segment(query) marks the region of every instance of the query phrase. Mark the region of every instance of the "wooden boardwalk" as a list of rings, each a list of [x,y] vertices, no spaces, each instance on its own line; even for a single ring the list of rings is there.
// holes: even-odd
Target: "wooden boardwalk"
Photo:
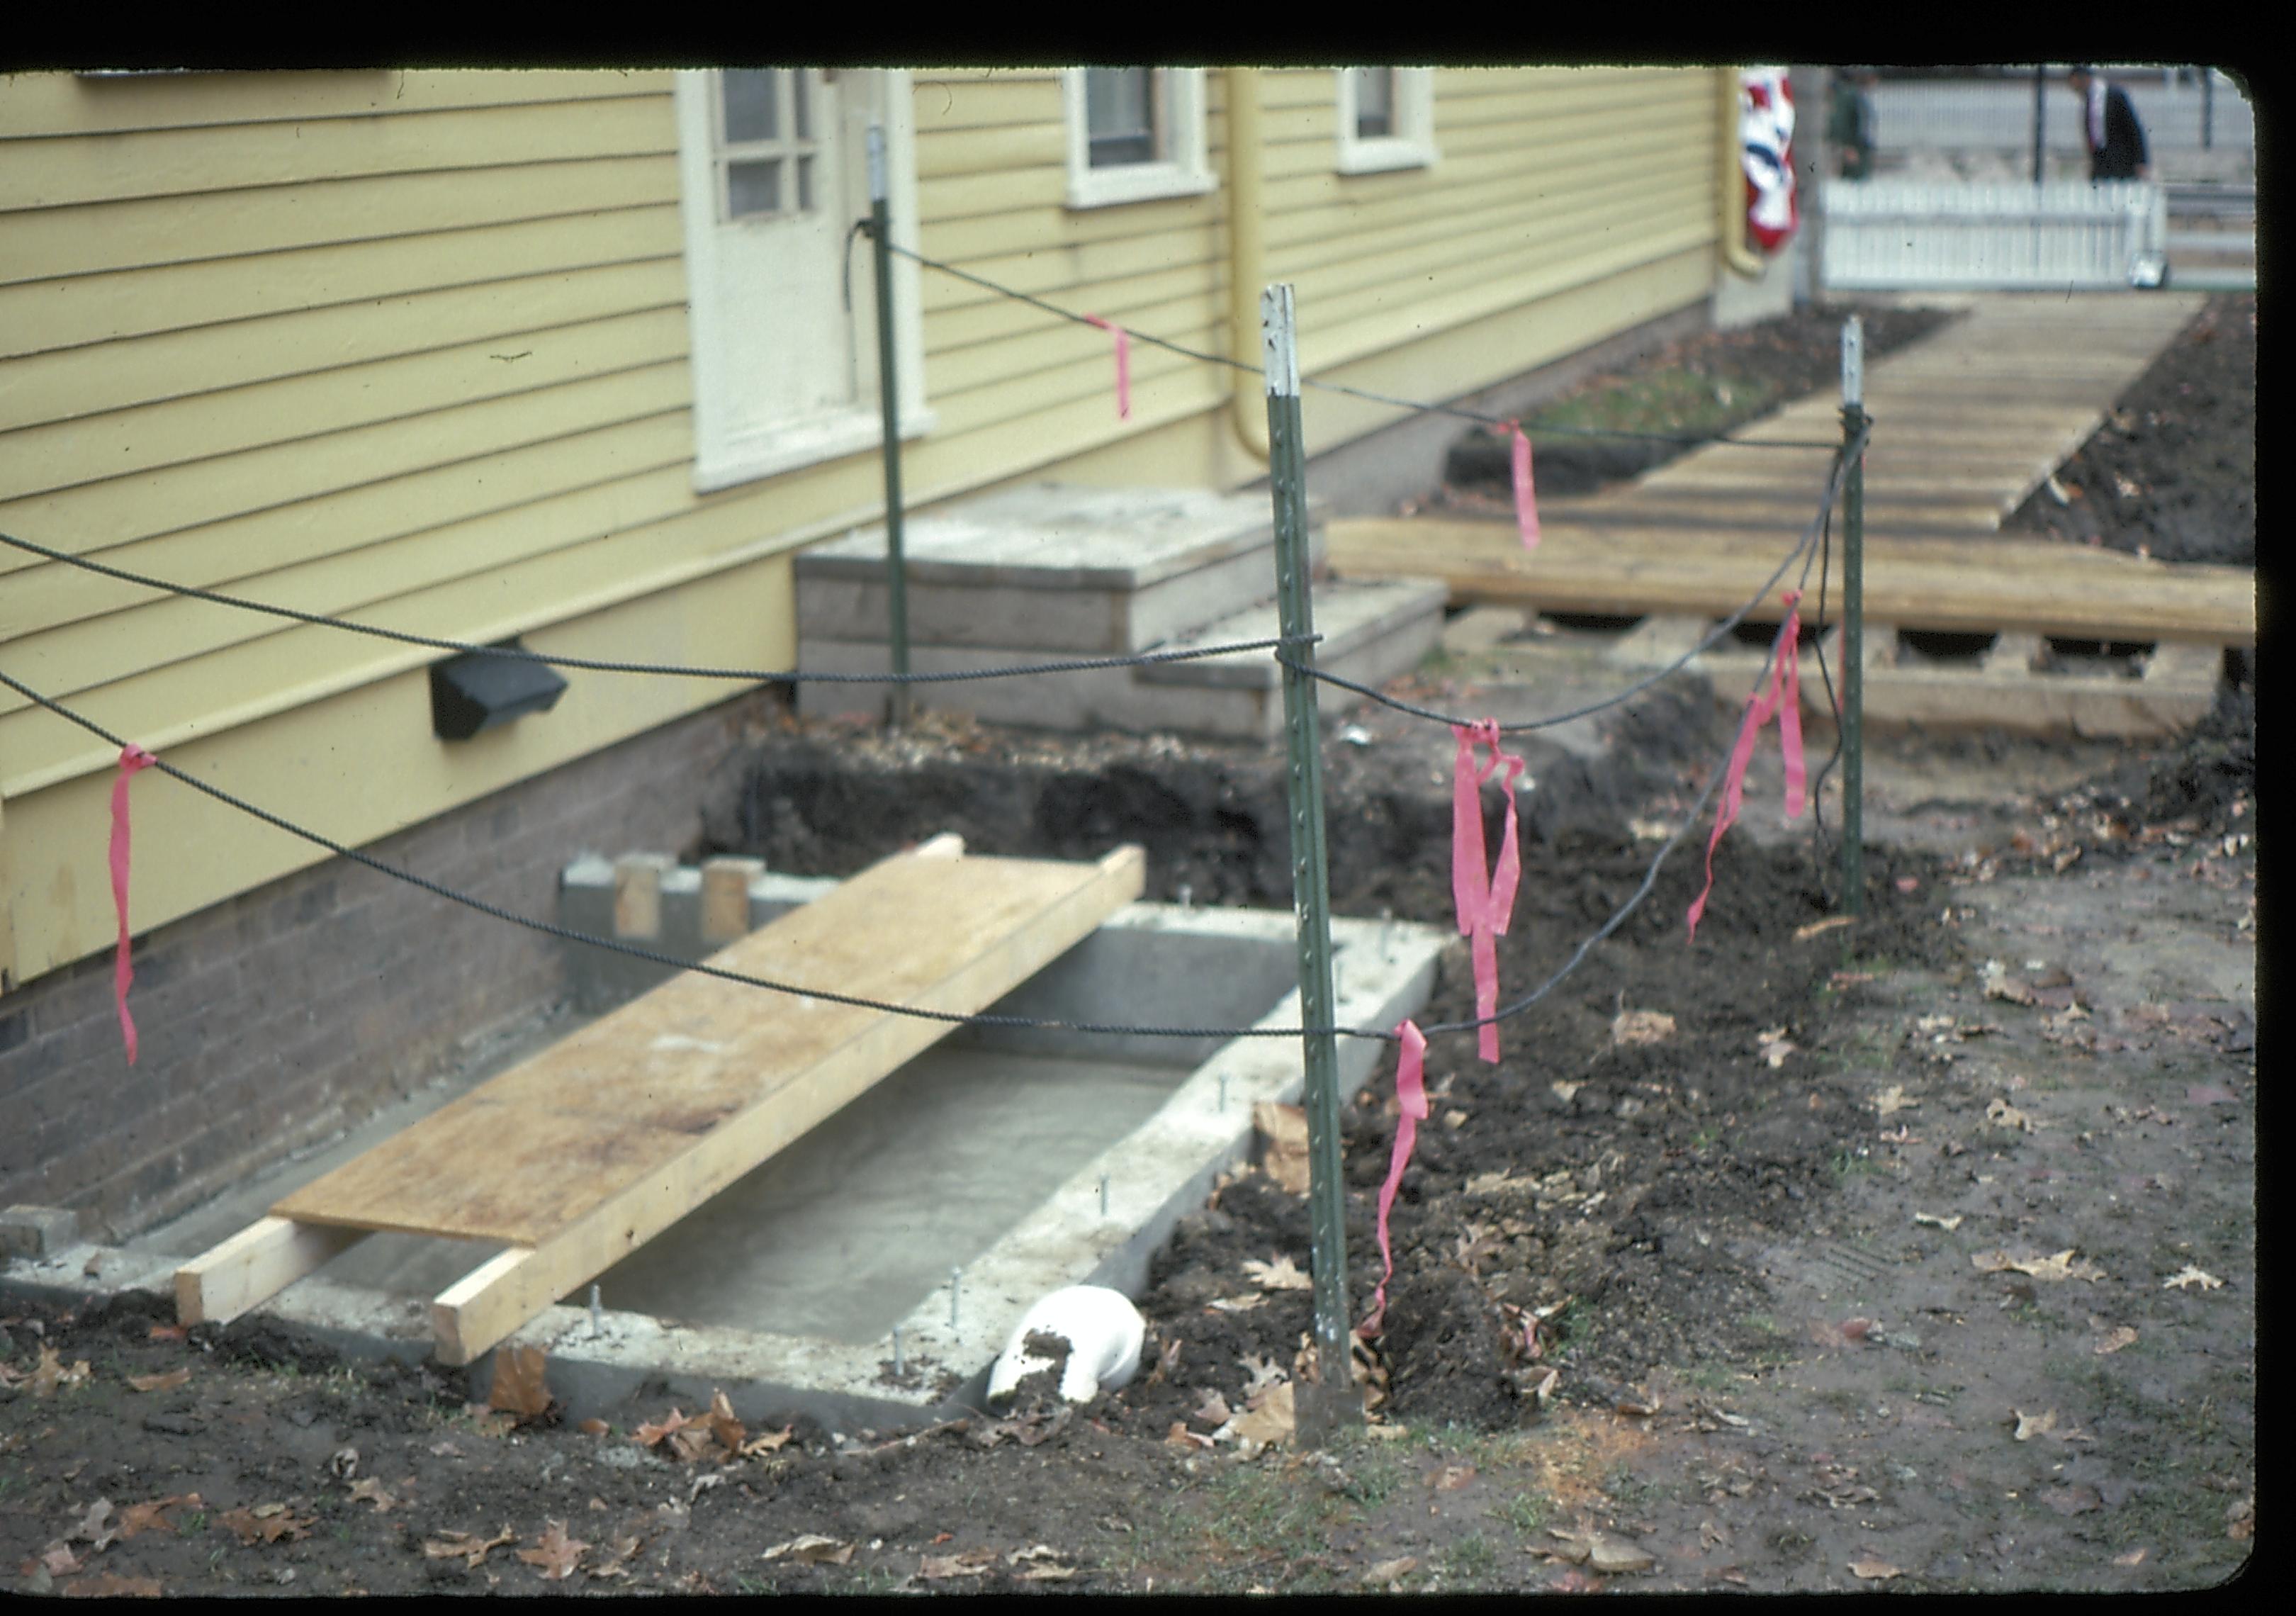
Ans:
[[[2215,647],[2254,644],[2254,579],[2251,569],[2169,565],[2118,553],[2000,536],[1997,528],[2097,427],[2112,403],[2203,306],[2190,294],[1978,296],[1966,316],[1936,335],[1868,366],[1866,406],[1876,423],[1866,473],[1866,618],[1890,627]],[[1692,452],[1628,486],[1583,498],[1541,501],[1542,546],[1526,554],[1510,521],[1413,518],[1334,521],[1328,530],[1331,564],[1343,577],[1439,576],[1458,602],[1499,602],[1560,612],[1721,617],[1744,604],[1811,521],[1831,464],[1826,451],[1790,445],[1840,439],[1839,398],[1812,396],[1741,431],[1740,438],[1773,447],[1715,445]]]
[[[543,1051],[276,1203],[270,1215],[178,1270],[176,1302],[184,1322],[234,1317],[370,1233],[383,1230],[504,1243],[507,1248],[435,1300],[431,1318],[440,1358],[464,1364],[695,1208],[953,1029],[953,1023],[781,994],[685,972]],[[718,967],[868,998],[962,1014],[983,1010],[1074,945],[1143,890],[1144,856],[1129,846],[1093,865],[964,856],[957,838],[945,837],[884,861],[712,956]]]

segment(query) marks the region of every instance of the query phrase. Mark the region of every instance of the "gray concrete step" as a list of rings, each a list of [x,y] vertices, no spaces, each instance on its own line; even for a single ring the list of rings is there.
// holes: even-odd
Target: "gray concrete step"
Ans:
[[[1280,733],[1283,718],[1279,668],[1264,650],[1184,663],[1117,668],[912,687],[912,705],[969,713],[983,721],[1061,730],[1109,728],[1137,733],[1160,732],[1232,739],[1269,739]],[[1414,667],[1439,640],[1447,589],[1426,579],[1317,584],[1312,591],[1322,668],[1359,682],[1376,685]],[[1040,648],[911,645],[911,670],[928,673],[971,671],[1046,659]],[[809,672],[882,672],[890,664],[884,642],[808,640],[801,646],[801,663]],[[799,688],[799,711],[809,718],[882,712],[884,686],[807,683]],[[1171,646],[1272,637],[1278,632],[1271,602],[1210,623]],[[1353,703],[1328,685],[1319,694],[1320,710],[1333,715]]]
[[[1272,515],[1267,495],[1033,484],[1003,490],[908,519],[903,538],[906,605],[912,644],[947,647],[1028,647],[1061,655],[1119,654],[1154,646],[1275,589]],[[803,552],[794,566],[800,642],[869,642],[888,637],[887,541],[882,524]],[[1321,564],[1321,514],[1311,503],[1311,555]]]

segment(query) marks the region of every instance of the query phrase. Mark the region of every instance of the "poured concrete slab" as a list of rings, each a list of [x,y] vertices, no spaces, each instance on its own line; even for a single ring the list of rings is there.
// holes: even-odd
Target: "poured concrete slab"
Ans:
[[[836,1430],[930,1417],[976,1396],[988,1365],[1028,1304],[1060,1284],[1093,1282],[1139,1292],[1152,1253],[1222,1171],[1250,1151],[1254,1102],[1297,1100],[1303,1079],[1298,1038],[1119,1037],[1071,1029],[969,1029],[945,1040],[601,1278],[598,1315],[571,1296],[508,1340],[547,1353],[551,1389],[578,1417],[606,1413],[642,1388],[693,1404],[720,1389],[749,1420],[808,1413]],[[1293,921],[1289,914],[1133,904],[996,1007],[1000,1014],[1189,1029],[1297,1027]],[[491,1253],[483,1244],[377,1234],[255,1311],[351,1353],[422,1358],[430,1353],[429,1298]],[[328,1153],[283,1167],[118,1251],[81,1245],[8,1265],[7,1286],[72,1294],[132,1289],[170,1294],[175,1267],[373,1141],[362,1134]],[[1333,922],[1339,1022],[1384,1030],[1423,1005],[1446,933],[1400,923]],[[1389,1046],[1371,1039],[1339,1040],[1341,1083],[1361,1084]],[[424,1095],[406,1109],[428,1112],[454,1095]],[[491,1358],[473,1367],[474,1389],[487,1383]]]
[[[910,639],[915,646],[1029,647],[1070,654],[1142,651],[1226,613],[1237,602],[1274,595],[1272,506],[1265,494],[1226,496],[1205,491],[1041,484],[1007,489],[907,519],[903,539],[906,611]],[[881,524],[806,550],[794,563],[800,641],[885,643],[889,637],[886,531]],[[1311,562],[1321,562],[1320,513],[1311,505]]]

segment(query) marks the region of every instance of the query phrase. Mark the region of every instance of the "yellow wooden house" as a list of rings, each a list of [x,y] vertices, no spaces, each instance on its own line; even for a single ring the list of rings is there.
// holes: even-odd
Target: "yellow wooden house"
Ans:
[[[1708,300],[1743,251],[1730,237],[1731,74],[1709,68],[1017,70],[391,71],[20,75],[0,79],[0,533],[153,578],[434,636],[584,656],[767,669],[796,663],[792,555],[882,514],[870,249],[849,227],[867,210],[867,131],[882,128],[895,241],[1004,285],[1204,350],[1257,358],[1259,288],[1296,284],[1306,373],[1416,398],[1457,398]],[[434,734],[425,649],[246,613],[0,547],[0,669],[189,771],[352,847],[438,819],[544,772],[727,700],[735,688],[700,679],[579,674],[552,711],[452,742]],[[907,503],[917,507],[1027,479],[1234,489],[1265,472],[1265,408],[1257,375],[1136,346],[1130,420],[1111,409],[1108,338],[906,260],[894,276]],[[104,853],[115,750],[0,688],[0,1015],[55,971],[101,956],[117,931]],[[149,774],[137,778],[133,923],[138,937],[326,859],[322,850]],[[1382,406],[1311,391],[1305,408],[1311,454],[1389,424]]]

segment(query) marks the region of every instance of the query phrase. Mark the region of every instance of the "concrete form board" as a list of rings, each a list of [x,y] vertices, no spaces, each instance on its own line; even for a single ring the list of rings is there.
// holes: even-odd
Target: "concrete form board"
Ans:
[[[1188,1040],[1159,1080],[1126,1049],[1104,1051],[1095,1084],[1123,1083],[1152,1102],[1144,1120],[1069,1169],[1033,1208],[993,1226],[948,1234],[977,1251],[964,1266],[954,1325],[945,1277],[918,1294],[922,1271],[858,1309],[859,1329],[898,1316],[909,1374],[893,1382],[890,1337],[857,1341],[773,1327],[799,1312],[785,1274],[764,1294],[750,1293],[743,1325],[617,1308],[554,1308],[510,1340],[548,1352],[552,1389],[578,1417],[606,1411],[649,1383],[692,1401],[722,1387],[745,1418],[808,1413],[835,1429],[931,1416],[976,1398],[988,1365],[1022,1309],[1048,1289],[1089,1280],[1138,1292],[1151,1256],[1218,1175],[1249,1153],[1255,1100],[1296,1101],[1301,1084],[1300,1048],[1295,1038],[1236,1038],[1191,1066]],[[1294,941],[1291,915],[1133,904],[1078,951],[997,1007],[1078,1020],[1154,1020],[1158,1012],[1193,1007],[1192,1023],[1284,980]],[[436,1251],[391,1252],[378,1235],[265,1304],[260,1312],[357,1355],[421,1358],[430,1346],[425,1294],[436,1272],[457,1276],[487,1253],[464,1243],[428,1243]],[[1339,1021],[1386,1029],[1423,1004],[1446,935],[1404,923],[1334,922]],[[170,1293],[175,1266],[209,1236],[190,1218],[123,1251],[81,1246],[9,1265],[5,1287],[77,1295],[127,1289]],[[660,1237],[664,1264],[723,1301],[734,1284],[721,1229],[694,1217]],[[950,1040],[938,1054],[992,1082],[998,1059],[1037,1065],[1038,1097],[1058,1092],[1040,1079],[1062,1062],[1087,1070],[1075,1054],[1017,1053],[1013,1041],[1044,1035],[988,1030]],[[987,1161],[1033,1149],[1026,1132],[1043,1104],[1008,1104],[994,1112],[947,1107],[938,1127],[987,1127],[991,1136],[964,1146]],[[1387,1046],[1369,1039],[1341,1039],[1341,1080],[1350,1088],[1365,1080]],[[1300,1014],[1297,990],[1284,989],[1257,1023],[1296,1027]],[[394,1267],[398,1292],[343,1280],[363,1263]],[[842,1195],[914,1194],[894,1165],[891,1185],[840,1180]],[[849,1279],[836,1250],[814,1240],[831,1292]],[[964,1202],[931,1208],[936,1221],[955,1221]],[[257,1183],[248,1192],[267,1203],[275,1186]],[[488,1359],[474,1370],[474,1389],[483,1391]],[[1088,1110],[1099,1103],[1079,1085],[1077,1102]]]

